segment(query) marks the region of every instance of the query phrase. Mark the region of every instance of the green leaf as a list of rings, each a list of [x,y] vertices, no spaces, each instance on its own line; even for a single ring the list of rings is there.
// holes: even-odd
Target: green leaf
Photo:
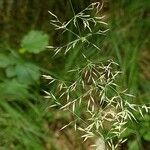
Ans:
[[[40,31],[31,31],[25,36],[24,37],[22,41],[21,42],[21,46],[23,50],[24,48],[24,51],[28,51],[28,52],[37,54],[38,53],[45,50],[45,49],[48,44],[49,39],[47,34],[44,33]]]
[[[33,84],[33,83],[38,81],[40,76],[40,74],[39,67],[38,67],[35,65],[31,63],[22,63],[24,64],[20,64],[16,65],[15,69],[18,80],[22,83],[27,84]]]
[[[11,62],[8,56],[3,54],[0,54],[0,67],[3,68],[7,67]]]
[[[0,66],[1,68],[5,68],[9,66],[9,65],[13,65],[13,64],[17,63],[18,60],[10,54],[9,55],[1,54],[0,55]]]

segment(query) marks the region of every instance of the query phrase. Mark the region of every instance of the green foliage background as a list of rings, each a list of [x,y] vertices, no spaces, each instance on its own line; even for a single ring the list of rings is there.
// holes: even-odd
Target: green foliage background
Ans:
[[[41,77],[42,74],[49,74],[63,78],[67,75],[64,73],[74,66],[74,62],[83,63],[76,58],[80,52],[81,48],[80,46],[70,55],[65,57],[61,55],[52,58],[53,52],[45,48],[48,45],[54,44],[55,45],[71,40],[73,37],[67,33],[62,40],[61,35],[55,33],[49,22],[50,17],[47,11],[50,10],[58,15],[62,20],[66,20],[73,15],[69,0],[48,0],[44,1],[36,0],[23,0],[19,1],[9,0],[1,0],[0,3],[0,58],[0,150],[20,150],[24,149],[29,150],[58,150],[62,149],[87,149],[87,143],[83,145],[78,133],[73,132],[70,128],[64,133],[59,133],[59,128],[69,120],[70,116],[65,113],[61,113],[54,111],[50,111],[46,109],[50,102],[44,99],[42,89],[48,89],[49,87]],[[135,102],[140,104],[145,103],[149,103],[150,79],[150,65],[149,36],[148,32],[150,23],[148,19],[149,1],[147,0],[111,0],[105,1],[103,11],[106,15],[106,19],[109,24],[110,31],[109,31],[107,36],[103,39],[96,38],[95,40],[103,50],[101,54],[101,59],[113,58],[117,62],[118,62],[124,74],[122,78],[119,82],[123,87],[127,87],[130,93],[136,96]],[[138,117],[139,123],[134,126],[135,127],[129,125],[129,129],[125,136],[129,138],[128,142],[123,145],[122,149],[137,150],[146,150],[150,149],[150,116],[146,115],[144,120]],[[92,2],[89,0],[72,0],[75,13],[82,9]],[[92,48],[89,48],[88,55],[93,55],[91,52]]]

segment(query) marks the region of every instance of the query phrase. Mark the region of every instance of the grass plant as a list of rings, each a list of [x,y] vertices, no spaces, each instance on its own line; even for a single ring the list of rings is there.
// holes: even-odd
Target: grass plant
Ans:
[[[105,149],[109,150],[109,149],[113,150],[118,149],[119,146],[127,140],[122,138],[123,133],[128,127],[128,122],[137,121],[136,117],[136,113],[144,117],[143,113],[148,113],[150,107],[146,105],[138,105],[134,103],[130,103],[129,99],[131,99],[135,96],[127,93],[127,90],[123,90],[121,86],[117,84],[117,79],[121,72],[118,69],[118,64],[112,60],[107,59],[104,61],[94,57],[95,55],[98,56],[102,50],[92,39],[98,36],[105,36],[108,29],[107,24],[104,20],[104,16],[100,13],[103,7],[103,3],[96,2],[91,4],[82,11],[74,15],[69,21],[65,22],[61,22],[55,14],[50,11],[49,12],[52,17],[51,24],[54,26],[55,30],[60,30],[63,34],[67,32],[73,35],[73,39],[62,46],[49,46],[47,47],[54,50],[54,56],[55,56],[61,53],[65,55],[72,53],[76,50],[77,45],[81,45],[81,49],[76,53],[76,57],[82,58],[83,61],[82,64],[73,64],[71,70],[68,71],[67,74],[71,74],[69,79],[59,79],[49,75],[43,75],[44,78],[50,80],[49,84],[55,87],[51,92],[44,91],[47,95],[46,98],[50,99],[55,103],[48,108],[58,107],[62,110],[67,110],[74,116],[74,120],[68,124],[61,128],[61,130],[74,123],[74,128],[79,130],[83,132],[82,138],[83,138],[85,142],[88,138],[97,137],[101,139],[105,142]],[[91,50],[95,52],[92,58],[86,55],[86,51]],[[78,109],[82,110],[79,116],[76,111]],[[131,76],[134,71],[134,67],[131,74]],[[70,25],[72,28],[70,29]]]

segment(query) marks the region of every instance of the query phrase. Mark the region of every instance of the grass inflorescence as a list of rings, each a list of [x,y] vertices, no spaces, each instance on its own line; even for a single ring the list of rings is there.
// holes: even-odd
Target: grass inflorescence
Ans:
[[[137,121],[136,114],[137,113],[144,117],[143,113],[148,113],[150,107],[146,105],[139,105],[129,102],[129,99],[133,99],[135,97],[131,94],[127,94],[127,90],[122,90],[122,86],[118,84],[117,80],[122,72],[118,68],[118,64],[112,60],[108,60],[104,61],[100,60],[92,60],[83,52],[92,46],[98,52],[94,54],[99,56],[99,53],[102,49],[96,44],[91,40],[95,35],[104,36],[109,29],[107,23],[103,20],[105,16],[100,14],[103,4],[96,2],[91,4],[86,8],[80,12],[74,15],[69,21],[65,22],[60,21],[56,15],[50,11],[49,12],[52,17],[51,24],[54,26],[55,30],[59,30],[63,33],[69,32],[75,38],[62,46],[49,46],[47,47],[54,50],[54,56],[60,53],[66,55],[73,52],[78,44],[82,44],[82,51],[79,55],[84,61],[83,65],[75,67],[76,63],[67,74],[72,74],[73,78],[68,80],[56,78],[50,75],[43,75],[44,78],[48,80],[50,85],[53,84],[54,89],[50,92],[45,91],[46,95],[45,97],[52,100],[53,104],[48,108],[56,107],[63,111],[68,111],[74,116],[74,120],[69,123],[61,128],[61,130],[73,123],[75,130],[80,130],[84,134],[82,135],[83,141],[86,141],[88,138],[97,137],[103,140],[105,143],[104,149],[109,149],[114,150],[118,148],[120,144],[124,143],[127,139],[122,138],[122,135],[128,127],[128,122],[133,121]],[[79,108],[81,112],[80,115],[76,112]],[[73,28],[69,29],[72,24]],[[96,144],[92,146],[98,146]]]

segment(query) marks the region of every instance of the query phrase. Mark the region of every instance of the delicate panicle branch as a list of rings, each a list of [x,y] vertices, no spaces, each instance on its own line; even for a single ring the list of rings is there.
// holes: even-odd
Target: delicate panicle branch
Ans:
[[[73,82],[67,81],[63,81],[55,79],[56,85],[56,90],[50,98],[55,100],[59,105],[61,110],[69,110],[74,114],[76,113],[76,109],[80,109],[82,103],[82,107],[86,107],[87,118],[83,119],[85,123],[82,128],[78,128],[86,134],[83,134],[84,141],[88,139],[97,135],[97,131],[105,141],[109,146],[110,144],[111,137],[116,137],[119,139],[124,131],[126,130],[127,124],[129,120],[133,120],[137,121],[136,116],[132,111],[139,112],[143,118],[144,109],[147,113],[150,108],[146,106],[142,106],[130,103],[126,100],[128,96],[129,97],[134,97],[130,94],[126,94],[126,90],[122,92],[116,82],[117,77],[120,72],[114,70],[116,63],[112,61],[108,61],[106,65],[101,62],[94,63],[90,61],[85,67],[81,68],[76,71],[77,75],[77,79]],[[50,76],[43,76],[51,82],[49,83],[53,83],[54,78]],[[76,116],[76,121],[81,120],[81,117]],[[49,98],[50,93],[45,93],[49,96],[46,98]],[[103,135],[103,131],[106,133]],[[59,90],[60,93],[58,93],[58,88]],[[115,147],[112,143],[111,145]],[[81,93],[80,95],[77,93]],[[71,70],[74,71],[76,70]]]
[[[46,98],[51,99],[54,103],[50,106],[48,108],[58,107],[62,110],[66,110],[70,112],[76,119],[63,127],[61,128],[63,129],[72,123],[74,123],[75,130],[77,129],[83,132],[82,138],[83,138],[85,142],[88,138],[96,137],[97,136],[105,142],[105,149],[110,150],[108,149],[115,150],[121,144],[127,140],[121,138],[122,133],[127,129],[127,125],[129,121],[139,121],[136,117],[136,113],[139,113],[143,118],[145,113],[149,113],[150,107],[146,105],[141,106],[133,103],[129,103],[128,99],[133,97],[133,95],[127,93],[127,90],[122,91],[122,88],[118,84],[117,79],[121,72],[117,70],[118,64],[110,59],[104,63],[100,61],[95,62],[91,61],[82,53],[81,53],[85,59],[85,66],[77,69],[74,68],[67,73],[72,72],[74,73],[74,79],[71,81],[66,81],[59,79],[57,79],[49,75],[43,75],[44,78],[49,81],[49,85],[54,85],[53,92],[44,91],[46,95],[45,99]],[[106,26],[105,29],[100,29],[101,25],[108,26],[103,20],[104,16],[100,16],[99,13],[104,5],[97,2],[91,4],[86,8],[77,14],[67,22],[61,22],[56,15],[49,11],[50,15],[54,18],[51,20],[51,24],[55,27],[56,30],[61,30],[64,32],[68,31],[75,36],[75,39],[62,46],[55,47],[51,46],[47,47],[54,50],[54,56],[61,52],[66,54],[81,42],[90,45],[99,50],[101,49],[94,43],[90,42],[89,38],[95,35],[104,35],[108,30]],[[80,26],[85,30],[82,30],[88,32],[85,36],[81,36],[77,31],[77,33],[73,30],[69,29],[69,25],[72,23],[75,29],[79,27],[78,22],[81,22]],[[77,109],[81,111],[81,115],[79,117],[77,113]],[[97,31],[94,31],[95,26],[99,27]],[[80,122],[80,127],[77,127],[77,122]]]
[[[54,26],[55,30],[62,30],[63,32],[63,33],[67,31],[74,35],[76,39],[70,42],[65,45],[57,47],[50,46],[46,47],[49,48],[54,49],[55,53],[54,55],[58,54],[59,53],[63,51],[61,50],[64,50],[64,54],[68,53],[71,49],[75,49],[74,48],[80,41],[82,44],[86,43],[93,46],[94,49],[95,47],[98,51],[99,50],[101,49],[95,44],[89,41],[88,38],[93,36],[94,35],[106,35],[104,34],[108,31],[107,27],[104,27],[107,29],[98,29],[97,31],[93,31],[94,27],[98,26],[98,28],[102,27],[100,26],[107,26],[107,23],[103,21],[104,16],[99,16],[98,11],[99,13],[102,8],[103,4],[101,4],[98,2],[94,3],[93,3],[90,5],[85,9],[74,16],[68,21],[66,22],[61,22],[55,14],[54,15],[51,11],[47,11],[49,12],[49,14],[54,18],[49,22]],[[80,33],[76,33],[72,30],[69,29],[69,25],[72,24],[73,24],[75,28],[78,28],[78,22],[81,21],[82,23],[81,28],[85,29],[83,30],[88,30],[90,32],[85,36],[81,36]],[[92,16],[91,11],[95,12],[94,13]],[[86,32],[88,31],[84,31]]]

